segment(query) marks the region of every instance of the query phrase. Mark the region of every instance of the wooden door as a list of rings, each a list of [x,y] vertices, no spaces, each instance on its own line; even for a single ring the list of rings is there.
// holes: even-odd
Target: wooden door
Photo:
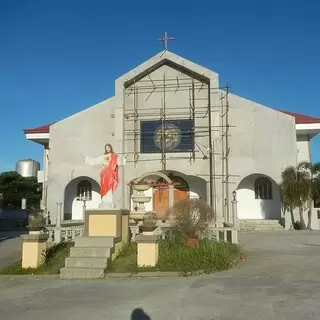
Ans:
[[[174,203],[176,203],[182,200],[190,198],[189,197],[189,192],[185,190],[183,190],[175,189],[174,192]]]
[[[153,193],[153,210],[157,215],[158,219],[162,220],[166,219],[169,206],[169,190],[166,188],[154,188]]]
[[[167,188],[158,188],[153,190],[153,211],[156,212],[157,216],[160,220],[164,220],[167,219],[168,212],[169,206],[169,189]],[[174,189],[174,203],[176,203],[179,201],[190,198],[189,197],[189,192],[184,190],[182,190]]]

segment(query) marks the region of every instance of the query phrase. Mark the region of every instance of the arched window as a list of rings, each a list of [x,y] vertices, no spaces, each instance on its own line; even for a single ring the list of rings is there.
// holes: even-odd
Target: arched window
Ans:
[[[79,182],[77,188],[77,200],[81,201],[85,200],[88,201],[92,200],[92,184],[87,180],[83,180]]]
[[[255,187],[255,199],[271,200],[272,198],[272,184],[271,182],[268,178],[262,177],[256,179],[254,187]]]

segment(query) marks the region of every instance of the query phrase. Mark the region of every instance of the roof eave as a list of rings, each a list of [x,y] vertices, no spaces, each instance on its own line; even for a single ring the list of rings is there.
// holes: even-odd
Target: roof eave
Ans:
[[[296,124],[296,133],[302,135],[308,135],[311,137],[313,137],[319,134],[320,132],[320,123],[316,122],[314,123],[300,123]]]
[[[42,145],[46,145],[49,144],[49,140],[50,136],[49,133],[26,133],[26,139]]]

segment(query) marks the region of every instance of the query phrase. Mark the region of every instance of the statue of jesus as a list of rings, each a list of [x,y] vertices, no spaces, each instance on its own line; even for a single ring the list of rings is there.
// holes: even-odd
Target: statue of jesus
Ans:
[[[119,159],[118,155],[114,152],[111,144],[107,143],[104,148],[104,154],[96,158],[88,157],[90,156],[85,155],[85,163],[92,166],[101,166],[100,177],[100,186],[101,202],[99,206],[101,208],[114,208],[115,206],[113,195],[114,191],[117,189],[119,181],[118,169],[119,163]]]

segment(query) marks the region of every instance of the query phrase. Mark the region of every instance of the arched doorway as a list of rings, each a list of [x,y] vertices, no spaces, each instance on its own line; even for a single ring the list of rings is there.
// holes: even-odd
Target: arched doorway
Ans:
[[[281,206],[280,189],[277,183],[269,177],[261,174],[252,174],[242,179],[237,188],[238,214],[239,219],[277,219],[281,218]]]
[[[164,178],[161,178],[156,181],[159,186],[153,188],[153,210],[157,215],[160,220],[165,220],[167,217],[167,213],[169,206],[169,186],[165,184]],[[174,191],[174,203],[184,199],[188,199],[190,190],[188,183],[181,177],[172,174],[167,176],[172,180]]]
[[[86,208],[98,208],[99,204],[101,200],[100,193],[100,186],[96,181],[91,178],[84,176],[71,180],[65,188],[64,197],[64,220],[84,220],[83,214],[84,212],[83,208],[85,199],[86,204]]]
[[[178,171],[170,170],[164,170],[166,171],[148,172],[134,179],[130,182],[133,184],[142,182],[150,185],[150,188],[144,192],[145,196],[152,198],[148,203],[145,203],[145,207],[146,211],[155,211],[159,220],[166,220],[169,207],[180,200],[189,198],[196,199],[202,199],[203,201],[207,201],[207,182],[203,178],[196,176],[184,174]],[[134,205],[131,198],[131,210],[135,211]],[[132,198],[133,191],[132,187],[130,193]]]

